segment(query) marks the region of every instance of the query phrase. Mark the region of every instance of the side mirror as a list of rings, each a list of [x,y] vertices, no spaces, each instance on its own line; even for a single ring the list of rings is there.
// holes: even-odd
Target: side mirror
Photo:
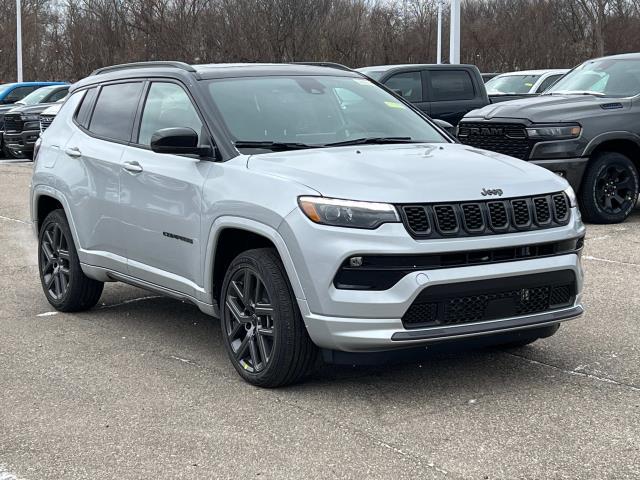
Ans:
[[[454,126],[447,122],[443,120],[437,119],[432,119],[434,123],[442,129],[444,130],[451,135],[455,137],[456,133],[456,129]]]
[[[151,150],[157,153],[165,154],[188,155],[210,156],[212,153],[212,148],[207,146],[203,147],[198,146],[198,135],[192,128],[176,127],[174,128],[167,128],[156,131],[152,136],[150,144]]]

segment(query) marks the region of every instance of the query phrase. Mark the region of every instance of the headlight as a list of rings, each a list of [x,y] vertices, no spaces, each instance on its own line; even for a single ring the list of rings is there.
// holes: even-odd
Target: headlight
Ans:
[[[37,114],[32,114],[30,115],[21,115],[21,120],[22,118],[23,122],[35,121],[39,121],[39,115]]]
[[[320,197],[303,196],[298,199],[300,208],[310,220],[316,223],[334,226],[369,229],[374,229],[384,223],[401,221],[394,206],[389,204],[335,199]]]
[[[574,124],[560,124],[556,125],[544,125],[526,128],[529,138],[540,139],[570,139],[579,137],[582,129],[580,125]]]
[[[576,207],[577,207],[578,203],[576,195],[572,187],[568,187],[564,192],[567,196],[569,200],[571,208]]]

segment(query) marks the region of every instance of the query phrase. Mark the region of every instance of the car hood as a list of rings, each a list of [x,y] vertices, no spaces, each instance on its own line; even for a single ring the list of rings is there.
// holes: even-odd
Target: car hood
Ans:
[[[568,188],[566,181],[547,170],[517,159],[459,144],[412,144],[408,145],[376,145],[352,147],[338,147],[253,155],[248,158],[247,166],[251,170],[289,179],[305,185],[317,191],[324,196],[356,200],[397,203],[463,201],[486,199],[481,193],[483,189],[502,189],[504,198],[555,192]]]
[[[15,107],[6,113],[14,113],[29,114],[40,113],[55,104],[51,103],[43,103],[39,104],[27,106],[21,106]]]
[[[496,118],[512,118],[525,119],[535,123],[562,122],[578,121],[596,115],[605,115],[613,111],[630,108],[632,102],[628,99],[608,98],[597,97],[592,95],[541,95],[543,96],[530,97],[494,104],[472,111],[465,116],[464,120],[477,119],[489,120]]]

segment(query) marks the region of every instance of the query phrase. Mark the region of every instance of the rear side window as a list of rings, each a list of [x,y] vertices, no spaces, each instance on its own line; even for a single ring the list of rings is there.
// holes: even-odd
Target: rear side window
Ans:
[[[471,76],[467,71],[461,70],[443,70],[439,71],[430,71],[431,95],[431,101],[469,100],[475,98],[475,93]]]
[[[420,72],[405,72],[403,73],[399,73],[392,76],[384,83],[386,87],[402,95],[406,99],[411,102],[421,102],[423,97],[422,92],[422,81]]]
[[[47,101],[51,103],[56,102],[64,98],[68,93],[68,89],[61,89],[50,96],[47,100]]]
[[[76,116],[76,121],[78,124],[86,129],[88,129],[91,112],[97,92],[97,88],[92,88],[87,90],[78,110]]]
[[[134,119],[142,89],[142,83],[139,82],[135,83],[126,83],[109,85],[103,86],[100,92],[90,121],[89,130],[96,135],[119,141],[128,141],[130,140]]]

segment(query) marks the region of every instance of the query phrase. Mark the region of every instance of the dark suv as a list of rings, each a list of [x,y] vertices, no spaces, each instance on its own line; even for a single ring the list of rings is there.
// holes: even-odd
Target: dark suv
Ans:
[[[617,223],[625,220],[638,200],[639,185],[638,172],[640,165],[640,52],[590,60],[575,68],[541,96],[492,105],[472,112],[465,116],[458,126],[458,137],[462,143],[516,157],[547,168],[566,178],[577,192],[583,215],[589,221],[597,223]]]
[[[4,119],[5,126],[4,141],[4,148],[13,156],[23,155],[28,158],[32,158],[35,144],[40,134],[40,114],[54,103],[62,100],[67,96],[70,85],[56,85],[41,88],[30,94],[21,101],[16,103],[15,107],[5,114]]]

